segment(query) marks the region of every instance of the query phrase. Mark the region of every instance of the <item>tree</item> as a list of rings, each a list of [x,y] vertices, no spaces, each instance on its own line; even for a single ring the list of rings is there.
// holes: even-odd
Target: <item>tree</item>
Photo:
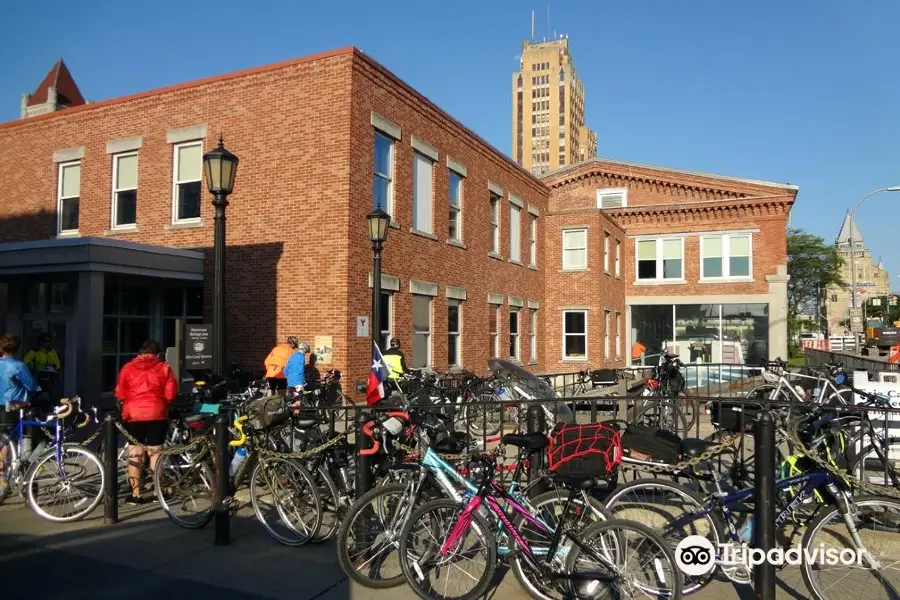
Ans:
[[[827,243],[821,238],[800,229],[790,229],[787,236],[787,268],[789,277],[788,288],[788,321],[790,340],[800,328],[799,316],[804,308],[812,308],[818,317],[822,298],[828,285],[844,285],[840,275],[842,260],[835,246]]]

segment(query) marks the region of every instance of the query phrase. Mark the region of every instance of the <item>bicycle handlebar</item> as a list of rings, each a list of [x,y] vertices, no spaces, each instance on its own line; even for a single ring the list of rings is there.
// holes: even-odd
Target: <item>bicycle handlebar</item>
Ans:
[[[238,440],[233,440],[228,443],[232,447],[239,447],[244,445],[247,440],[247,436],[243,429],[243,423],[248,420],[248,416],[244,415],[234,420],[233,425],[238,430],[239,436]]]

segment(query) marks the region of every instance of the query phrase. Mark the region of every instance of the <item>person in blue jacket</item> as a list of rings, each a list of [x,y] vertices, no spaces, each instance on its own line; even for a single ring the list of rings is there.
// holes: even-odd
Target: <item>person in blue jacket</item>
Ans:
[[[14,358],[14,354],[18,351],[20,344],[19,337],[7,334],[0,337],[0,428],[6,428],[11,429],[15,427],[18,415],[17,410],[18,405],[29,402],[31,393],[37,390],[38,386],[29,369],[23,362]],[[4,466],[8,464],[7,455],[9,451],[8,445],[1,445],[0,450],[0,503],[9,495],[9,488],[7,475],[4,471]],[[37,443],[34,439],[39,431],[30,427],[33,444]]]
[[[301,342],[289,358],[284,367],[283,372],[287,380],[288,389],[293,390],[302,398],[302,393],[306,385],[305,368],[306,370],[306,355],[309,354],[310,348],[306,342]],[[293,404],[299,405],[299,401]]]

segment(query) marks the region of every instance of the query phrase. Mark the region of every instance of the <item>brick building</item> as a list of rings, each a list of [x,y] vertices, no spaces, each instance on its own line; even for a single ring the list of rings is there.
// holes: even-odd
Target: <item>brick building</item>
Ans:
[[[364,216],[379,204],[393,216],[383,258],[381,338],[400,337],[410,364],[443,370],[457,366],[482,372],[489,355],[512,356],[538,372],[624,364],[634,333],[649,342],[651,330],[664,342],[680,343],[685,337],[665,329],[659,306],[667,304],[674,320],[683,319],[671,306],[752,304],[768,320],[734,325],[735,332],[750,328],[770,346],[778,344],[784,292],[784,222],[796,188],[594,160],[536,179],[366,55],[350,48],[110,100],[67,107],[0,125],[0,162],[15,167],[0,173],[9,201],[0,206],[0,300],[8,328],[32,345],[39,332],[51,331],[64,360],[64,390],[92,397],[111,391],[116,372],[147,336],[173,344],[176,320],[201,323],[211,316],[213,209],[202,176],[201,155],[213,147],[220,133],[241,162],[227,215],[227,360],[257,371],[271,346],[291,334],[309,341],[320,355],[320,368],[340,367],[353,381],[364,377],[371,359],[368,338],[357,331],[358,317],[370,315],[372,254]],[[755,248],[750,277],[725,283],[698,281],[700,232],[718,232],[740,230]],[[634,259],[637,241],[660,233],[683,240],[683,281],[644,282],[647,267]],[[598,200],[596,187],[622,189],[621,209],[608,195]],[[673,273],[670,258],[660,258],[660,272]]]

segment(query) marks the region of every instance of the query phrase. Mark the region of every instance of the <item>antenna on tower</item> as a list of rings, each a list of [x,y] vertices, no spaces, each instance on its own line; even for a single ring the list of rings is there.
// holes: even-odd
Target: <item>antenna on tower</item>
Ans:
[[[550,4],[548,1],[547,10],[547,35],[549,35],[551,29],[550,24],[551,26],[550,13]]]
[[[532,43],[534,41],[535,31],[535,12],[536,11],[532,10],[531,21],[531,39]]]

